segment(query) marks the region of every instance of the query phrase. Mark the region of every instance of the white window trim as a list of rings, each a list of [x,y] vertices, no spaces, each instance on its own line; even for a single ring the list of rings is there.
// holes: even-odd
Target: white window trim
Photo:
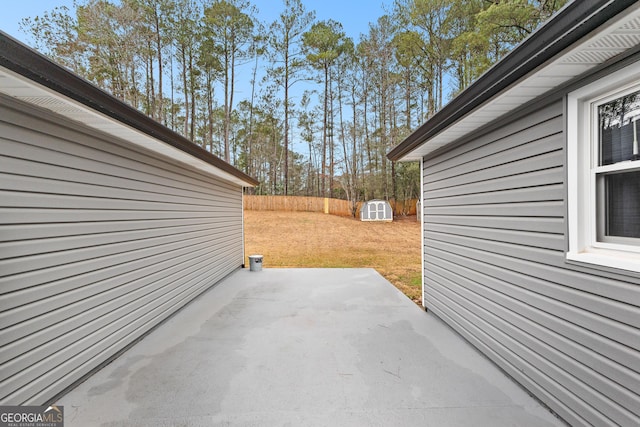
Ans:
[[[567,99],[567,155],[569,248],[565,259],[619,269],[640,272],[640,253],[638,247],[597,241],[595,174],[591,173],[592,166],[595,166],[595,158],[589,125],[591,121],[591,101],[618,91],[624,91],[640,83],[640,63],[637,62],[568,94]]]

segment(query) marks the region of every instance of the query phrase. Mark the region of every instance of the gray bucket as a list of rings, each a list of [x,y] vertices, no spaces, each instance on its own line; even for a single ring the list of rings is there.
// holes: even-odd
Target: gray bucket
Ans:
[[[249,255],[250,267],[250,271],[261,271],[262,269],[263,256],[261,255],[251,255],[250,257]]]

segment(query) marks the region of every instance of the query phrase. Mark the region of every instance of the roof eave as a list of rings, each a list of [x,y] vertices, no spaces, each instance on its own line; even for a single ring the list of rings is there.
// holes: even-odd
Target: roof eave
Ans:
[[[241,182],[243,186],[257,186],[260,182],[195,144],[184,137],[142,113],[42,55],[0,31],[0,66],[32,82],[80,104],[96,112],[123,124],[163,143],[167,144],[204,162],[219,169],[230,177],[232,181]]]
[[[423,156],[411,154],[427,141],[445,130],[471,112],[481,107],[505,90],[528,76],[551,60],[576,44],[582,39],[608,21],[636,3],[636,0],[580,0],[569,4],[559,11],[554,17],[532,34],[500,61],[493,66],[472,84],[387,154],[388,158],[393,161],[417,160]]]

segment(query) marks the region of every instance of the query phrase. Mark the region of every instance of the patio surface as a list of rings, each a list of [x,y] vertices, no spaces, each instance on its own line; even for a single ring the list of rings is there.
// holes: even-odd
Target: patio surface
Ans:
[[[560,421],[438,318],[423,311],[372,269],[265,269],[260,272],[238,271],[202,295],[118,358],[59,400],[57,405],[64,405],[65,426],[465,426],[565,426]]]

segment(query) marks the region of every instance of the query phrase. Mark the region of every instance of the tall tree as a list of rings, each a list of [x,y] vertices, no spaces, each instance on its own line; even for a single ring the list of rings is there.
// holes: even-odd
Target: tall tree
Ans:
[[[392,70],[394,59],[392,46],[393,36],[393,24],[390,15],[384,15],[374,24],[370,24],[369,33],[360,40],[359,51],[367,67],[366,72],[366,77],[368,88],[368,95],[371,99],[373,117],[371,121],[374,127],[371,133],[372,145],[371,150],[372,154],[369,166],[369,175],[378,179],[369,185],[370,196],[389,198],[391,188],[389,181],[388,164],[386,153],[390,147],[391,128],[393,121],[390,115],[391,107],[395,101],[394,97],[395,93],[394,87],[395,81]]]
[[[308,144],[308,155],[306,175],[307,182],[305,196],[319,195],[319,186],[316,192],[319,179],[316,179],[316,171],[315,148],[314,143],[317,126],[317,110],[311,107],[311,97],[312,93],[309,91],[304,91],[300,105],[301,107],[298,122],[302,139]]]
[[[230,163],[230,145],[229,138],[234,97],[236,68],[239,62],[247,58],[250,54],[249,48],[254,38],[253,31],[254,25],[253,10],[248,2],[244,2],[240,0],[217,0],[204,10],[205,37],[213,40],[213,47],[220,56],[223,69],[224,111],[225,117],[223,138],[224,142],[224,159]]]
[[[358,185],[358,159],[357,155],[358,147],[358,109],[357,90],[359,86],[357,57],[355,51],[355,46],[351,38],[346,38],[342,56],[338,58],[336,78],[337,79],[340,126],[340,137],[343,150],[343,172],[340,182],[351,205],[352,214],[355,215],[359,198]],[[343,116],[349,105],[351,106],[351,121]]]
[[[492,63],[499,60],[522,40],[537,28],[543,21],[547,19],[557,10],[566,3],[566,0],[493,0],[485,2],[489,5],[476,14],[478,27],[476,33],[488,43]]]
[[[69,68],[76,73],[85,76],[87,75],[87,68],[84,44],[78,39],[78,20],[72,16],[69,9],[65,6],[59,6],[50,11],[45,11],[42,16],[28,17],[21,20],[19,25],[20,29],[34,40],[34,47],[57,62]]]
[[[197,54],[201,39],[201,29],[198,25],[199,10],[195,0],[177,0],[176,7],[176,13],[172,18],[172,35],[177,52],[177,61],[180,66],[180,77],[182,81],[182,88],[184,99],[184,112],[183,135],[193,141],[196,133],[195,128],[196,119],[195,116],[196,109],[197,91],[199,87],[199,70],[197,66],[198,59]]]
[[[254,111],[256,95],[257,75],[260,58],[265,54],[265,44],[266,36],[262,23],[258,22],[258,25],[254,32],[254,36],[250,50],[254,57],[252,68],[250,84],[251,86],[251,92],[249,102],[249,111],[246,149],[248,158],[246,171],[249,175],[253,175],[253,167],[254,163],[253,150],[254,135],[253,131],[255,122],[254,117]]]
[[[203,110],[204,119],[202,125],[206,129],[199,131],[203,138],[203,145],[209,149],[213,154],[215,147],[214,140],[216,135],[220,134],[224,136],[224,131],[218,132],[216,125],[218,113],[218,106],[215,97],[215,86],[219,79],[223,71],[223,66],[216,48],[214,41],[207,37],[203,37],[203,39],[199,46],[198,59],[198,66],[201,71],[202,84],[204,93],[201,90],[198,98],[206,104]],[[225,153],[224,141],[220,153]],[[222,114],[226,117],[223,110]]]
[[[171,0],[133,0],[132,3],[140,9],[142,19],[139,23],[146,31],[148,37],[149,49],[149,74],[148,83],[149,115],[163,124],[167,124],[167,119],[164,107],[164,69],[165,61],[164,57],[169,41],[168,31],[169,25],[169,17],[174,14],[175,3]],[[155,61],[156,69],[153,65]],[[156,74],[157,76],[157,86],[156,83]]]
[[[438,110],[442,108],[444,96],[444,76],[448,69],[449,63],[449,55],[451,42],[448,36],[449,31],[448,12],[455,0],[412,0],[409,9],[409,17],[412,24],[421,30],[426,43],[422,49],[426,56],[426,60],[432,65],[432,82],[434,86],[433,94],[434,102],[434,110]]]
[[[477,15],[483,8],[484,0],[467,0],[463,2],[455,2],[450,10],[449,23],[451,42],[450,58],[455,79],[457,83],[455,88],[454,93],[462,91],[467,87],[489,67],[491,63],[487,54],[487,48],[488,44],[485,38],[478,35],[476,30],[477,26]]]
[[[411,116],[413,95],[416,91],[416,71],[421,69],[422,65],[420,59],[421,57],[420,48],[422,41],[419,35],[414,31],[405,31],[396,34],[393,39],[393,44],[396,62],[403,81],[405,109],[405,128],[407,131],[412,129],[412,120]]]
[[[315,18],[315,12],[307,12],[301,0],[284,0],[284,10],[274,22],[270,25],[268,43],[272,66],[268,72],[269,77],[283,89],[284,93],[283,101],[284,113],[284,129],[283,133],[284,143],[284,195],[288,194],[289,168],[289,144],[290,110],[292,106],[290,95],[290,89],[301,78],[301,74],[305,69],[306,65],[304,59],[301,43],[302,34],[307,30]]]
[[[83,5],[79,5],[76,10],[78,26],[77,25],[78,38],[84,46],[89,64],[87,72],[88,78],[107,90],[120,99],[129,103],[136,108],[140,107],[139,96],[143,89],[137,86],[141,83],[140,72],[140,54],[141,48],[144,44],[137,23],[139,19],[139,11],[132,7],[130,2],[124,2],[118,5],[105,0],[92,0]]]
[[[330,76],[331,67],[345,50],[346,43],[345,34],[340,23],[330,20],[319,22],[313,25],[309,31],[303,34],[303,43],[306,53],[307,59],[313,67],[321,71],[324,86],[323,97],[323,134],[322,173],[323,175],[321,187],[321,193],[325,196],[326,184],[325,174],[326,170],[326,153],[328,142],[328,132],[334,128],[333,123],[329,121],[329,110],[330,88],[331,83]],[[331,164],[330,180],[333,180],[333,164]]]

